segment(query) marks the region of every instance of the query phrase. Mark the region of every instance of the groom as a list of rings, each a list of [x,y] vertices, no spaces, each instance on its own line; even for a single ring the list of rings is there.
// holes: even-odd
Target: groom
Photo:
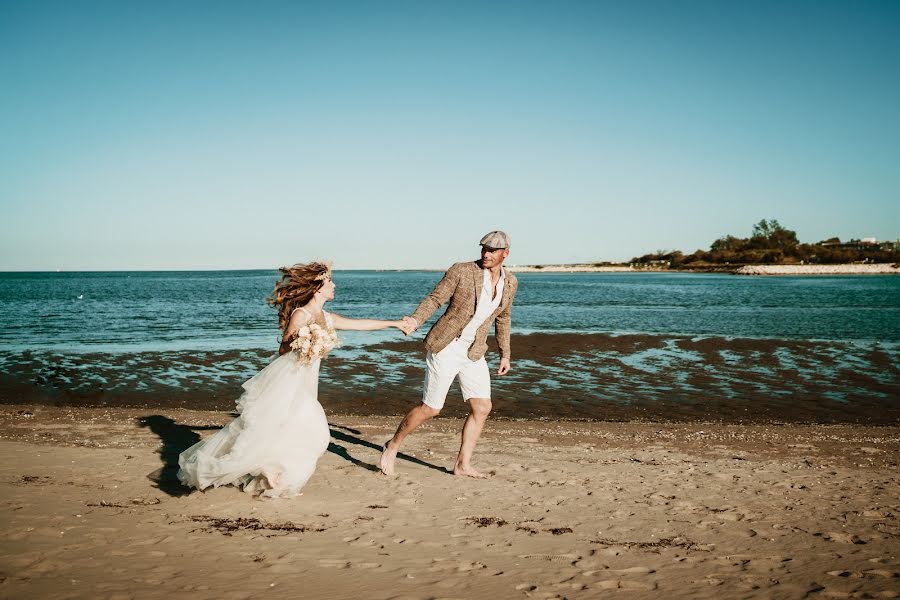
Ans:
[[[469,402],[470,412],[463,427],[461,447],[453,471],[454,475],[485,477],[471,466],[471,456],[492,406],[489,371],[485,358],[488,330],[493,322],[501,357],[497,375],[505,375],[510,369],[510,328],[512,303],[518,287],[516,276],[501,266],[509,254],[510,238],[503,231],[492,231],[481,239],[481,259],[476,261],[457,263],[450,267],[436,287],[425,298],[410,317],[404,317],[404,334],[410,335],[449,299],[449,307],[433,326],[425,338],[426,356],[426,372],[422,404],[410,410],[401,422],[393,438],[386,443],[380,462],[381,471],[387,475],[393,475],[396,456],[405,437],[424,422],[439,414],[453,380],[458,376],[464,399]]]

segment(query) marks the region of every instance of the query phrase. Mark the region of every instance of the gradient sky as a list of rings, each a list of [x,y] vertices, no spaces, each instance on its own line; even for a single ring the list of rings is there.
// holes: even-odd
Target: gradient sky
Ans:
[[[57,2],[9,0],[0,4],[0,270],[267,268],[317,258],[334,259],[336,268],[438,268],[476,256],[481,234],[500,227],[514,240],[508,264],[623,260],[659,249],[695,250],[728,233],[746,237],[757,220],[775,218],[808,242],[832,237],[900,238],[900,5],[898,1],[722,2],[673,1],[569,2]]]

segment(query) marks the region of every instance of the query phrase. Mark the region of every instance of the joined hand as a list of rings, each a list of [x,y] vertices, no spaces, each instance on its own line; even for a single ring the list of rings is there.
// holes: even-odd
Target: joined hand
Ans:
[[[404,334],[404,335],[408,336],[416,330],[418,326],[418,324],[416,320],[408,316],[402,318],[398,327]]]

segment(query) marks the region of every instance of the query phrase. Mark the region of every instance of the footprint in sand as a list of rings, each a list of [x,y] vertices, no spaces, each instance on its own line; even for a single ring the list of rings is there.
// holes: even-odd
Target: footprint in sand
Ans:
[[[519,555],[519,558],[537,559],[554,562],[571,562],[576,561],[581,557],[576,554],[526,554],[524,555]]]
[[[826,573],[832,576],[848,578],[863,578],[864,576],[863,572],[848,570],[834,570]]]
[[[744,515],[737,512],[733,512],[729,511],[718,514],[718,518],[724,521],[728,521],[735,522],[740,521],[744,519]]]
[[[432,566],[427,569],[431,572],[442,572],[449,571],[464,572],[477,571],[488,568],[485,564],[477,561],[460,561],[453,559],[434,558]]]
[[[621,574],[632,575],[646,574],[655,573],[655,570],[642,566],[637,566],[635,567],[625,568],[612,570],[613,573],[617,573]]]
[[[900,578],[900,572],[887,570],[874,569],[863,571],[867,575],[872,575],[889,578]]]
[[[363,547],[361,548],[369,547],[377,545],[377,542],[373,539],[358,538],[347,543],[352,546],[357,547]]]
[[[537,585],[525,583],[515,585],[515,589],[518,591],[530,592],[535,591],[539,588]]]
[[[350,568],[350,562],[342,559],[319,559],[318,562],[319,566],[325,568]]]
[[[577,582],[566,581],[552,584],[553,589],[560,589],[576,591],[581,591],[589,589],[589,585]]]
[[[657,584],[654,582],[646,582],[626,580],[614,580],[606,580],[595,582],[590,585],[591,588],[598,588],[602,590],[612,590],[617,589],[637,591],[651,591],[657,589]]]
[[[857,535],[844,532],[819,532],[814,534],[816,537],[822,537],[826,540],[841,543],[862,545],[860,544],[866,544],[866,541]]]

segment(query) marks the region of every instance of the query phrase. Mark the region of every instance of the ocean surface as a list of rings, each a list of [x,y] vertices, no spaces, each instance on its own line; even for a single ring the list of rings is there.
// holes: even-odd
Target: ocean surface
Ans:
[[[552,395],[569,399],[561,414],[602,418],[605,407],[654,403],[686,405],[731,397],[746,403],[764,404],[773,397],[796,397],[813,388],[815,397],[844,405],[897,407],[900,336],[900,276],[743,277],[726,274],[656,273],[522,273],[513,313],[514,373],[495,385],[512,409],[509,416],[554,414]],[[202,398],[213,387],[217,399],[237,395],[239,384],[272,358],[279,335],[275,310],[264,302],[278,276],[276,271],[0,273],[0,372],[21,391],[23,386],[57,391],[56,400],[93,398],[104,403],[142,390],[147,394]],[[344,332],[331,369],[323,365],[323,386],[355,391],[371,402],[355,405],[362,411],[376,411],[378,390],[386,387],[409,403],[421,385],[421,330],[409,340],[397,332]],[[349,317],[394,319],[410,313],[442,276],[441,272],[341,271],[335,272],[336,298],[325,308]]]

